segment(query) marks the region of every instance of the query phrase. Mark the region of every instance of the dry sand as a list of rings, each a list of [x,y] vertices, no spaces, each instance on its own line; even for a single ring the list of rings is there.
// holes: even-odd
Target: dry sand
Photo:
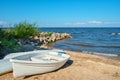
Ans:
[[[71,58],[61,69],[48,73],[35,75],[23,77],[21,77],[14,79],[13,76],[12,72],[5,74],[1,76],[0,75],[0,80],[120,80],[120,61],[110,60],[112,59],[107,59],[103,57],[89,54],[86,54],[78,52],[66,51],[71,57]]]

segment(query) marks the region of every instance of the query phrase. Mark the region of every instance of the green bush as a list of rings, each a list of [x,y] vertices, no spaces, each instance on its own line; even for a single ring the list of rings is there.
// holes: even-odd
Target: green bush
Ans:
[[[48,33],[44,36],[48,37],[46,36],[50,36],[54,33],[52,32],[46,32]]]
[[[10,40],[15,38],[14,31],[12,28],[9,28],[5,30],[3,36],[5,39]]]
[[[39,29],[37,29],[35,24],[31,24],[26,22],[21,22],[23,23],[16,24],[12,27],[14,28],[8,28],[4,30],[1,28],[0,27],[0,53],[3,53],[1,51],[4,50],[10,49],[15,52],[16,51],[21,49],[23,47],[18,44],[19,39],[24,39],[30,37],[28,36],[33,36],[38,34],[40,31],[37,30]]]
[[[0,52],[2,48],[2,39],[3,35],[3,31],[0,27]]]
[[[0,27],[0,52],[2,49],[6,49],[9,48],[15,50],[19,47],[19,44],[17,43],[17,39],[14,38],[13,30],[11,29],[2,30]],[[17,47],[17,48],[16,49],[16,47]]]
[[[8,40],[4,38],[1,40],[2,49],[3,48],[9,48],[13,49],[17,46],[18,46],[17,40],[16,39],[12,39]]]
[[[26,22],[21,22],[23,23],[15,24],[14,27],[14,34],[16,38],[21,39],[28,38],[29,36],[33,36],[38,34],[39,31],[37,29],[35,24],[31,24]]]

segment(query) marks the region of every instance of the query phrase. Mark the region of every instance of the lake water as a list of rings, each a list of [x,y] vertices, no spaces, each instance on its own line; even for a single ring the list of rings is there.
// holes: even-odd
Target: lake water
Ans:
[[[120,28],[39,28],[43,31],[48,32],[66,32],[72,35],[72,38],[62,40],[58,41],[54,44],[53,43],[53,47],[58,48],[69,50],[78,51],[83,51],[94,52],[107,53],[116,54],[120,54]]]

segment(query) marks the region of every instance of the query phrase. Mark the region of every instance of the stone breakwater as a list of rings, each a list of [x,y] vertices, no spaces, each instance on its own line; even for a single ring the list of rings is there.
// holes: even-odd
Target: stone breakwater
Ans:
[[[69,34],[67,33],[62,33],[48,32],[43,32],[39,33],[39,34],[35,36],[31,36],[27,39],[23,40],[19,40],[19,42],[18,43],[22,45],[26,48],[29,48],[29,50],[32,46],[32,48],[37,46],[41,47],[40,46],[44,47],[42,46],[47,46],[48,43],[52,43],[57,41],[60,40],[68,38],[69,38],[73,37]],[[30,46],[31,46],[31,47],[30,48]]]
[[[67,38],[71,38],[71,35],[67,33],[55,33],[47,32],[43,32],[41,33],[37,36],[34,37],[35,40],[39,40],[41,42],[45,44],[52,42],[53,42]]]

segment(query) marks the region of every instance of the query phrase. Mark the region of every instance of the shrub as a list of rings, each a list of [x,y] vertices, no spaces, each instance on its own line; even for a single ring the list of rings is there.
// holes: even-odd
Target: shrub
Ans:
[[[2,49],[3,48],[9,48],[14,49],[18,44],[16,39],[12,39],[8,40],[4,38],[1,40]]]
[[[39,32],[37,29],[35,24],[31,24],[26,22],[21,22],[23,23],[16,24],[12,27],[14,28],[8,28],[4,30],[1,28],[0,29],[0,55],[1,55],[3,50],[7,50],[5,51],[9,50],[13,50],[11,51],[14,52],[21,50],[19,49],[22,49],[22,45],[21,47],[18,43],[19,39],[24,39],[30,37],[28,36],[33,36],[38,34]]]
[[[18,42],[13,40],[15,40],[14,37],[13,30],[8,28],[9,29],[3,30],[0,28],[0,48],[2,49],[3,48],[7,48],[7,47],[11,48],[10,44],[11,45],[12,45],[11,42],[11,41],[14,42]],[[13,43],[13,45],[14,45],[14,44]]]
[[[19,48],[19,44],[18,44],[16,39],[14,37],[13,30],[11,29],[2,30],[0,27],[0,51],[4,49],[11,48],[9,49],[17,50],[15,49]]]
[[[14,34],[16,38],[21,39],[28,38],[29,36],[33,36],[38,34],[39,31],[37,29],[35,24],[31,24],[26,22],[21,22],[23,23],[15,24],[14,27]]]
[[[50,37],[53,33],[54,32],[47,32],[45,36],[47,37],[48,35]]]
[[[8,40],[13,39],[15,38],[14,31],[12,28],[9,28],[5,30],[3,36],[5,38]]]
[[[0,27],[0,52],[2,48],[2,39],[3,35],[3,31]]]

